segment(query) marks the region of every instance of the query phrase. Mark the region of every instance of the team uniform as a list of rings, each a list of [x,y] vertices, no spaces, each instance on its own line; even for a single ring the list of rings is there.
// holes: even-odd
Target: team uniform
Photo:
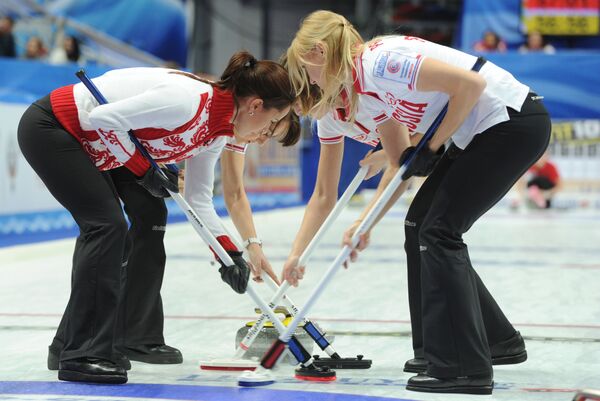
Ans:
[[[369,115],[362,110],[360,105],[356,112],[354,121],[349,121],[349,110],[343,107],[335,109],[318,120],[314,121],[311,128],[313,133],[318,139],[319,143],[323,146],[340,143],[344,143],[344,153],[342,161],[338,186],[338,196],[341,196],[353,179],[360,161],[364,158],[366,153],[373,149],[379,142],[379,135],[375,125]],[[355,193],[359,194],[362,189],[372,185],[376,186],[378,182],[378,178],[361,182]],[[352,139],[354,141],[344,142],[344,137]]]
[[[347,110],[343,108],[337,108],[328,113],[317,121],[317,129],[319,141],[322,145],[333,144],[343,142],[345,136],[362,143],[374,147],[378,144],[380,138],[377,130],[375,121],[372,119],[370,114],[361,107],[365,100],[359,99],[359,105],[356,111],[354,121],[350,121]]]
[[[159,293],[164,267],[164,252],[162,245],[166,215],[163,202],[137,190],[127,190],[135,177],[141,177],[151,167],[130,139],[125,129],[134,129],[135,135],[158,163],[172,163],[194,157],[189,173],[190,200],[211,231],[217,236],[225,234],[211,202],[214,163],[225,146],[236,147],[229,139],[233,136],[232,118],[235,108],[232,94],[167,69],[157,68],[132,68],[111,71],[93,80],[109,104],[99,106],[87,89],[81,84],[62,87],[36,102],[25,112],[18,129],[19,144],[25,157],[57,200],[70,211],[80,228],[73,259],[72,292],[52,347],[61,353],[60,361],[85,357],[112,360],[121,270],[121,265],[127,263],[126,244],[128,229],[119,200],[119,194],[136,209],[152,198],[151,219],[145,222],[144,211],[128,211],[128,215],[136,214],[129,235],[134,249],[129,255],[137,255],[135,275],[129,275],[129,281],[136,289],[131,293],[147,295],[141,285],[149,277],[142,272],[145,259],[139,259],[139,254],[154,244],[160,244],[151,276],[151,302],[139,317],[141,328],[163,313]],[[134,341],[151,342],[162,340],[162,321],[159,327],[143,336],[143,329],[135,330]],[[120,183],[116,185],[107,173],[119,168],[126,178],[116,178]]]
[[[453,144],[419,190],[408,211],[405,223],[405,249],[407,255],[410,311],[415,358],[426,358],[428,375],[438,378],[451,378],[492,374],[491,359],[505,357],[502,352],[512,352],[497,346],[520,336],[509,322],[472,267],[462,236],[478,218],[496,203],[543,152],[549,142],[550,124],[546,110],[538,97],[506,71],[487,61],[478,72],[488,84],[471,112],[452,137]],[[475,63],[477,57],[414,37],[394,36],[379,39],[367,44],[356,60],[354,87],[376,125],[392,118],[407,127],[410,132],[425,132],[448,101],[448,95],[440,92],[421,92],[416,89],[423,60],[433,58],[469,71]],[[523,344],[519,358],[527,357]]]

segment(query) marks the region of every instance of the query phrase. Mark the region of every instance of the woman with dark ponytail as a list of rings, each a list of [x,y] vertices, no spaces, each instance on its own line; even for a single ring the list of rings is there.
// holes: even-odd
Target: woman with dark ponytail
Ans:
[[[24,114],[18,127],[18,140],[22,153],[56,199],[72,214],[80,229],[74,252],[70,299],[49,352],[56,353],[60,380],[106,383],[126,383],[128,374],[119,362],[123,359],[121,351],[115,349],[115,333],[122,264],[127,257],[125,250],[128,228],[114,184],[104,172],[122,167],[139,185],[139,192],[151,200],[168,196],[167,190],[178,192],[177,176],[168,171],[169,181],[163,181],[133,144],[126,132],[130,129],[158,163],[173,163],[194,157],[186,181],[186,196],[220,242],[231,255],[236,265],[219,269],[222,277],[238,294],[245,291],[251,269],[226,234],[212,206],[212,185],[214,165],[224,148],[243,149],[246,143],[261,143],[274,136],[286,146],[295,143],[299,137],[298,127],[290,122],[290,109],[295,97],[286,71],[276,62],[257,60],[248,52],[239,52],[232,57],[220,80],[215,83],[204,81],[191,74],[163,68],[135,68],[114,70],[92,80],[109,102],[100,106],[82,84],[61,87],[33,103]],[[237,206],[248,210],[231,211],[233,221],[244,239],[254,234],[250,206],[238,201]],[[254,266],[254,277],[260,276],[260,266]],[[228,192],[240,192],[234,185],[229,185]]]

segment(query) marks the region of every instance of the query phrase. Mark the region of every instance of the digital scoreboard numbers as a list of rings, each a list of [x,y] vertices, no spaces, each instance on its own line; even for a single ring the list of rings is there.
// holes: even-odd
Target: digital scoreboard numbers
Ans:
[[[522,0],[522,20],[524,32],[538,31],[543,35],[598,35],[600,32],[599,24],[600,14],[600,0]]]

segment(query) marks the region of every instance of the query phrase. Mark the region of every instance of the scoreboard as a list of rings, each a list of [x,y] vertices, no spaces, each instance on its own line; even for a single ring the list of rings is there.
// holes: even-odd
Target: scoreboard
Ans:
[[[543,35],[598,35],[600,32],[599,26],[600,12],[600,0],[522,0],[522,27],[524,32],[538,31]]]

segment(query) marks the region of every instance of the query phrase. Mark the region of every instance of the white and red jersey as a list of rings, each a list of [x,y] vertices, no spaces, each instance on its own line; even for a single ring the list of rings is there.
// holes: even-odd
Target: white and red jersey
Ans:
[[[54,114],[66,130],[78,139],[85,151],[100,170],[107,170],[124,165],[139,177],[149,168],[149,163],[134,146],[126,130],[133,129],[135,135],[157,162],[170,163],[186,159],[185,197],[210,231],[222,241],[226,232],[214,208],[213,201],[214,172],[216,163],[223,150],[245,153],[246,144],[237,144],[233,136],[233,127],[230,123],[234,110],[232,94],[164,68],[131,68],[112,71],[92,80],[109,102],[105,105],[99,105],[84,85],[78,84],[57,89],[51,93],[51,101]]]
[[[153,158],[159,163],[173,163],[192,157],[221,136],[233,136],[233,127],[230,122],[234,111],[234,101],[231,93],[215,88],[208,84],[163,68],[130,68],[110,71],[92,80],[109,103],[100,106],[85,86],[81,83],[60,88],[50,94],[53,112],[63,127],[78,139],[85,151],[100,170],[109,170],[123,165],[140,177],[148,170],[149,164],[130,139],[127,131],[131,129]]]
[[[362,96],[359,96],[358,105],[356,109],[354,122],[350,122],[348,116],[349,112],[343,108],[338,108],[334,109],[317,121],[318,135],[321,144],[333,144],[342,142],[344,136],[369,145],[374,147],[378,144],[380,137],[376,127],[377,123],[372,117],[372,113],[366,109],[365,100]],[[379,114],[385,118],[384,105],[379,105]]]
[[[432,58],[467,70],[471,69],[477,58],[463,52],[418,38],[407,36],[387,36],[366,44],[363,53],[356,59],[354,87],[366,104],[371,105],[366,110],[378,110],[378,105],[385,104],[385,118],[372,112],[372,117],[379,124],[392,117],[413,132],[425,133],[434,120],[448,101],[448,94],[433,91],[427,92],[416,90],[421,65],[424,58]],[[479,73],[487,81],[487,86],[471,112],[452,137],[455,144],[464,149],[470,142],[474,136],[499,123],[510,119],[506,107],[519,111],[530,89],[518,81],[508,72],[488,61],[484,64]]]

